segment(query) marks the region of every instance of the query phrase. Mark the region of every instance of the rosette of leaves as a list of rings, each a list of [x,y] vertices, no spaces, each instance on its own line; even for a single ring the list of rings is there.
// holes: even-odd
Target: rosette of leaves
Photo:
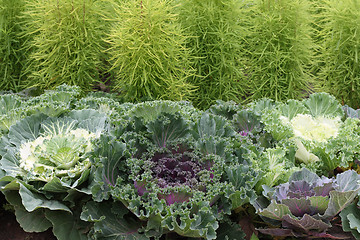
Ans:
[[[219,101],[208,109],[209,112],[225,117],[231,121],[233,128],[237,133],[235,148],[236,155],[244,161],[250,162],[254,168],[262,172],[261,180],[257,183],[255,188],[259,192],[261,192],[261,187],[264,183],[269,186],[273,186],[286,181],[293,171],[298,170],[295,166],[295,158],[293,149],[286,150],[276,146],[277,142],[273,138],[264,128],[264,124],[261,121],[262,112],[266,109],[270,109],[276,106],[275,102],[269,99],[261,99],[245,106],[240,106],[232,102],[225,102]]]
[[[265,130],[271,134],[276,140],[290,147],[293,146],[297,148],[295,158],[299,163],[317,171],[327,174],[331,174],[334,169],[339,166],[346,166],[357,158],[359,137],[359,119],[353,118],[347,118],[343,121],[344,112],[339,102],[332,96],[326,93],[317,93],[312,95],[308,98],[301,101],[295,100],[290,100],[286,103],[279,103],[275,108],[266,110],[262,116],[261,120],[265,125]]]
[[[89,108],[88,110],[75,110],[56,118],[41,114],[36,114],[25,118],[10,127],[9,133],[1,138],[2,151],[2,157],[0,161],[1,175],[1,190],[10,204],[14,207],[17,220],[25,231],[32,232],[42,232],[53,226],[53,233],[59,239],[81,239],[85,239],[84,231],[86,226],[79,218],[80,209],[84,201],[88,201],[90,193],[89,186],[91,182],[91,171],[90,152],[94,150],[95,142],[106,128],[107,116]]]
[[[102,166],[96,174],[98,185],[93,188],[94,199],[98,201],[112,197],[117,202],[122,202],[128,211],[138,218],[137,222],[133,224],[131,239],[143,239],[153,237],[158,238],[164,234],[175,234],[187,237],[199,237],[207,239],[225,239],[229,235],[222,226],[224,217],[244,204],[253,201],[256,197],[253,187],[258,179],[257,173],[253,171],[249,165],[240,165],[232,147],[232,140],[235,134],[230,125],[225,118],[206,113],[202,113],[196,122],[188,121],[182,116],[181,111],[173,113],[160,111],[154,115],[156,107],[151,108],[147,106],[147,110],[152,117],[148,119],[146,115],[134,117],[134,124],[118,140],[113,137],[108,140],[107,149],[103,148],[95,154],[95,165]],[[129,236],[130,232],[115,226],[111,227],[109,221],[117,216],[115,211],[110,212],[101,219],[88,205],[84,210],[83,219],[95,222],[95,228],[101,224],[108,226],[106,232],[94,231],[94,237]],[[242,239],[244,234],[238,234],[237,239]],[[123,149],[130,149],[129,153]],[[130,159],[126,154],[131,154]],[[239,230],[234,227],[234,232]]]
[[[355,171],[349,170],[337,175],[335,180],[335,178],[320,177],[314,173],[305,168],[300,171],[293,173],[287,183],[281,184],[273,188],[264,187],[264,195],[271,201],[270,205],[263,207],[259,206],[258,212],[263,218],[266,221],[277,228],[258,229],[261,233],[284,237],[291,236],[291,237],[312,239],[316,238],[339,239],[348,239],[352,237],[338,229],[334,217],[336,216],[354,201],[357,196],[360,189],[359,181],[360,177]]]

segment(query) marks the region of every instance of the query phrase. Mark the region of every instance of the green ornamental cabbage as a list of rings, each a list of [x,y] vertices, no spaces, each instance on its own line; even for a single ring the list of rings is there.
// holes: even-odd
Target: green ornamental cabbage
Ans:
[[[10,127],[8,134],[3,136],[1,140],[2,152],[2,157],[0,161],[1,189],[9,203],[14,206],[16,216],[18,221],[24,230],[30,232],[40,232],[52,227],[55,236],[59,239],[67,239],[70,233],[73,240],[86,239],[82,231],[87,225],[80,220],[79,214],[82,204],[89,199],[92,171],[90,159],[91,152],[94,150],[96,141],[107,128],[107,116],[92,109],[71,111],[58,117],[50,117],[44,114],[37,114],[26,117]]]

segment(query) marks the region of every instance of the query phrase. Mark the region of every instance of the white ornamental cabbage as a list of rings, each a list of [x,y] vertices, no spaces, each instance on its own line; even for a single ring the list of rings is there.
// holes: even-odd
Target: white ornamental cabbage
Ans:
[[[15,214],[20,217],[16,219],[26,232],[42,232],[52,227],[55,236],[60,240],[66,240],[72,235],[71,239],[82,240],[87,239],[84,233],[88,226],[80,221],[80,210],[85,202],[89,201],[93,182],[93,168],[91,164],[93,152],[100,140],[100,135],[107,130],[108,119],[105,114],[92,109],[74,110],[56,117],[51,117],[44,114],[36,114],[25,118],[10,127],[9,132],[0,139],[0,157],[0,188],[9,203],[14,206]]]
[[[271,134],[282,146],[294,146],[296,150],[295,157],[297,161],[318,172],[332,172],[336,167],[341,166],[347,167],[349,163],[355,160],[357,154],[360,150],[358,142],[360,141],[359,126],[359,119],[352,119],[348,118],[344,120],[345,114],[340,103],[332,96],[326,93],[318,93],[312,94],[309,98],[301,101],[294,100],[290,100],[286,103],[279,103],[273,108],[268,108],[264,110],[261,120],[265,126],[265,130]]]
[[[56,133],[50,131],[46,131],[40,136],[34,140],[22,144],[19,150],[20,154],[20,168],[37,176],[39,180],[48,181],[54,176],[61,176],[68,173],[79,174],[84,170],[90,168],[90,162],[88,158],[85,158],[87,152],[90,152],[93,148],[92,140],[96,139],[99,135],[82,128],[72,129],[70,128],[74,125],[72,121],[68,128],[64,128],[62,132]]]
[[[94,110],[74,110],[63,117],[55,118],[49,117],[43,114],[30,116],[20,121],[11,127],[8,135],[4,136],[3,141],[12,143],[0,162],[2,168],[8,176],[17,177],[30,181],[36,181],[51,182],[55,177],[61,182],[63,186],[73,186],[70,184],[80,184],[77,179],[87,173],[90,166],[89,154],[94,148],[93,143],[105,129],[106,116]]]

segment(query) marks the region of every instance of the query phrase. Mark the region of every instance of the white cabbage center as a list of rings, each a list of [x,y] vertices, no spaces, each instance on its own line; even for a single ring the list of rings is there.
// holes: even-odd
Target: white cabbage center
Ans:
[[[305,140],[315,141],[322,142],[326,142],[329,138],[333,137],[337,137],[340,125],[341,125],[341,120],[339,117],[333,118],[318,117],[314,118],[308,114],[299,114],[290,120],[288,118],[283,116],[280,118],[283,124],[291,126],[293,130],[295,137],[299,137]]]
[[[78,128],[80,129],[70,130],[60,133],[44,135],[39,137],[32,141],[22,144],[20,148],[20,167],[26,171],[38,176],[43,180],[47,181],[55,175],[76,174],[76,171],[80,171],[86,169],[89,165],[89,160],[83,158],[84,153],[91,151],[93,146],[91,141],[99,136],[84,129]]]

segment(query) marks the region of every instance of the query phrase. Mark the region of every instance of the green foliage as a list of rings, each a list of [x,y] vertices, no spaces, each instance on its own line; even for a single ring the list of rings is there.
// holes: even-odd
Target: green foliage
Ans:
[[[307,95],[309,91],[311,75],[310,76],[309,67],[313,62],[313,56],[314,44],[311,38],[311,34],[312,30],[311,26],[312,20],[309,11],[311,5],[308,0],[297,0],[293,1],[279,0],[256,0],[252,8],[251,14],[248,18],[249,23],[248,48],[249,66],[246,72],[251,83],[251,99],[266,97],[280,101],[294,98],[298,99]]]
[[[23,65],[24,55],[21,50],[22,43],[19,34],[21,30],[20,24],[19,22],[21,13],[24,9],[24,0],[1,0],[0,3],[0,90],[8,90],[19,91],[19,80]]]
[[[30,115],[38,113],[44,113],[52,117],[56,117],[70,110],[72,102],[80,95],[80,89],[77,87],[72,87],[64,85],[58,87],[54,90],[46,90],[45,93],[39,96],[33,97],[28,98],[19,94],[8,94],[0,95],[0,135],[4,134],[8,132],[10,127],[18,121]]]
[[[190,64],[188,51],[184,46],[186,38],[182,33],[182,29],[178,22],[176,13],[174,15],[174,8],[169,0],[145,0],[143,1],[132,0],[126,1],[113,2],[116,13],[111,31],[107,38],[107,42],[111,45],[107,51],[113,72],[115,76],[114,83],[114,88],[121,91],[126,96],[126,100],[133,101],[161,99],[176,100],[184,100],[190,97],[193,87],[185,81],[192,73]]]
[[[242,101],[245,95],[247,84],[242,71],[245,67],[243,62],[244,50],[243,38],[247,29],[238,23],[246,17],[247,7],[245,2],[234,0],[223,1],[215,0],[209,0],[205,1],[199,0],[182,0],[179,6],[180,21],[186,30],[186,34],[190,37],[186,43],[190,50],[194,59],[194,67],[197,73],[189,81],[198,87],[193,100],[195,107],[206,108],[215,103],[217,99],[226,101],[231,100],[238,102]]]
[[[81,219],[86,220],[84,221],[94,222],[94,227],[90,234],[92,238],[90,239],[102,239],[117,240],[121,239],[128,240],[148,240],[149,238],[142,234],[138,233],[139,229],[141,229],[141,222],[137,221],[135,217],[130,215],[128,210],[121,203],[117,202],[112,203],[108,202],[98,203],[92,202],[87,203],[81,216]]]
[[[64,1],[52,0],[48,1],[44,0],[35,0],[26,2],[26,10],[24,11],[23,34],[31,39],[25,44],[29,55],[26,70],[27,77],[23,83],[23,87],[37,87],[40,89],[46,89],[53,88],[62,84],[77,85],[86,91],[91,90],[95,83],[99,81],[99,70],[101,67],[102,54],[101,52],[103,43],[102,39],[105,29],[102,28],[103,24],[100,17],[101,11],[100,1],[94,0],[80,0]]]
[[[342,227],[345,232],[351,232],[355,239],[360,239],[360,210],[358,205],[355,202],[348,206],[339,214],[341,218],[342,222]]]
[[[359,47],[360,43],[360,1],[356,0],[337,1],[335,0],[326,0],[322,6],[321,16],[323,29],[320,31],[319,38],[322,39],[320,57],[322,66],[318,75],[319,81],[316,88],[330,93],[343,102],[353,107],[360,108],[360,72],[359,57],[360,51]]]

